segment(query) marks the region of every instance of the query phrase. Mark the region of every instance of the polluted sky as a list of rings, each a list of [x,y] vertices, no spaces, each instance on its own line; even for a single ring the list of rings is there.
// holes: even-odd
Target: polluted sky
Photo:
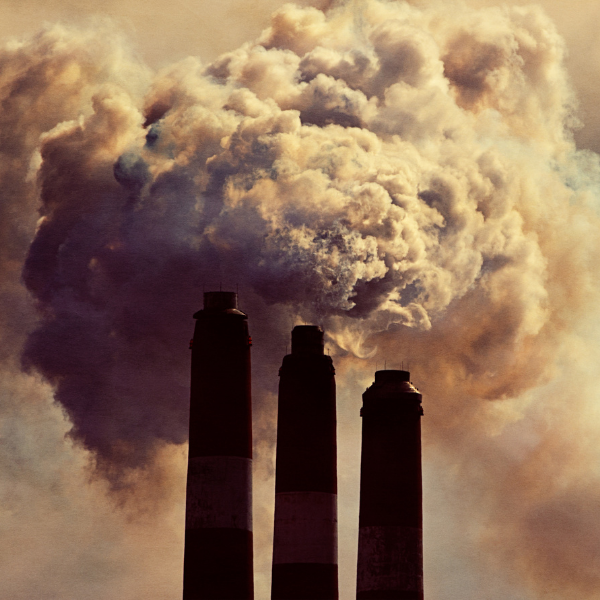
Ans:
[[[600,414],[597,393],[600,220],[600,113],[595,114],[600,46],[595,38],[600,8],[582,3],[576,14],[561,0],[541,3],[433,2],[260,3],[132,1],[105,4],[100,14],[88,2],[6,2],[1,5],[0,114],[0,335],[0,575],[4,598],[170,600],[181,596],[189,352],[187,345],[203,289],[239,286],[241,308],[249,313],[252,333],[255,455],[254,520],[257,600],[269,597],[277,370],[295,323],[321,323],[337,369],[341,598],[353,598],[357,536],[361,397],[377,366],[408,367],[423,396],[425,590],[428,600],[561,600],[599,598]]]

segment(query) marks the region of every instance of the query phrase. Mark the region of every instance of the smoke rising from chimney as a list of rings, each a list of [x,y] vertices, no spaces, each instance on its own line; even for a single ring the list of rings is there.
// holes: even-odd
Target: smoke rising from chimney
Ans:
[[[490,554],[538,590],[549,582],[566,597],[598,588],[597,574],[570,570],[573,542],[587,530],[590,498],[600,485],[595,479],[582,486],[566,456],[591,456],[568,427],[544,425],[542,409],[532,407],[538,439],[511,462],[486,463],[518,426],[521,408],[510,417],[485,400],[528,398],[554,378],[598,292],[597,156],[576,151],[572,139],[575,101],[562,63],[565,49],[550,20],[535,6],[474,10],[372,0],[319,10],[286,5],[259,39],[204,65],[192,57],[153,75],[126,53],[124,42],[100,32],[50,28],[31,41],[7,47],[0,53],[3,132],[1,178],[6,200],[0,233],[4,242],[0,267],[13,316],[24,305],[15,267],[27,253],[22,277],[36,304],[40,320],[28,316],[23,327],[3,315],[3,331],[26,337],[22,365],[46,376],[73,424],[72,436],[96,455],[99,469],[119,488],[123,471],[148,464],[161,444],[186,442],[189,378],[187,343],[203,284],[239,283],[243,311],[252,312],[255,362],[275,366],[256,377],[256,411],[269,417],[280,349],[260,349],[258,335],[285,342],[292,317],[324,325],[337,365],[360,366],[368,356],[406,357],[429,403],[423,441],[457,468],[466,485],[485,486],[492,500],[477,509],[482,542]],[[28,251],[27,244],[39,199],[42,214]],[[590,541],[588,558],[600,556],[600,550]],[[548,401],[545,406],[563,415],[560,404]],[[567,416],[575,432],[585,425]]]

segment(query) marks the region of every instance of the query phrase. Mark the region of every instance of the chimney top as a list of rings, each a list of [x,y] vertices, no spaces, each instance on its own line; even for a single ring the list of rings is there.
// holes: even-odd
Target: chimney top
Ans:
[[[324,336],[323,331],[319,326],[311,325],[302,325],[294,327],[292,331],[292,354],[313,354],[324,355]]]
[[[204,310],[219,310],[236,309],[238,308],[237,293],[231,292],[216,291],[214,292],[204,292]]]
[[[400,370],[378,370],[375,374],[375,383],[393,383],[406,382],[410,381],[410,374],[408,371]]]
[[[390,401],[402,400],[401,404],[404,404],[406,400],[417,400],[421,403],[421,395],[417,388],[414,387],[410,381],[410,372],[402,370],[382,370],[375,373],[375,382],[364,392],[363,397],[364,406],[375,404],[382,400],[392,400]]]

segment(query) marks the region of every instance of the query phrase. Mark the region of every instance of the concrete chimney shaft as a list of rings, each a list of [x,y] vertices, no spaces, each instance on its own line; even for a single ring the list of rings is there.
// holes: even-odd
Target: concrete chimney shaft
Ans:
[[[338,600],[337,527],[336,415],[336,395],[334,371],[332,359],[324,354],[323,331],[317,326],[296,326],[292,333],[292,353],[284,357],[280,373],[277,437],[275,516],[271,600],[308,600],[319,599]]]
[[[196,324],[192,346],[189,453],[187,481],[183,600],[249,600],[253,599],[252,466],[250,344],[247,316],[237,308],[237,294],[230,292],[209,292],[204,294],[204,309],[195,314]]]
[[[391,599],[423,600],[422,510],[421,435],[420,420],[423,413],[421,406],[422,397],[409,381],[410,375],[407,371],[395,370],[376,371],[375,382],[363,393],[360,504],[357,585],[357,600]]]

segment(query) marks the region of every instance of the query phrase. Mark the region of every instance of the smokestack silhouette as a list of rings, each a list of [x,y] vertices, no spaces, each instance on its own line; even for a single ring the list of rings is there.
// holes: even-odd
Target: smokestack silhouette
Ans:
[[[375,382],[363,393],[360,504],[357,591],[357,600],[384,599],[423,600],[422,515],[421,430],[419,421],[423,413],[421,406],[422,397],[409,381],[410,373],[402,370],[385,370],[375,372]]]
[[[251,497],[252,465],[250,345],[247,315],[237,309],[237,294],[232,292],[209,292],[204,294],[204,309],[194,314],[196,323],[192,347],[191,387],[184,571],[184,600],[253,599],[253,546]]]
[[[335,371],[330,357],[324,355],[323,332],[319,326],[296,326],[292,332],[292,352],[284,357],[280,373],[277,438],[275,514],[271,600],[303,599],[338,599],[337,530],[336,411]]]

